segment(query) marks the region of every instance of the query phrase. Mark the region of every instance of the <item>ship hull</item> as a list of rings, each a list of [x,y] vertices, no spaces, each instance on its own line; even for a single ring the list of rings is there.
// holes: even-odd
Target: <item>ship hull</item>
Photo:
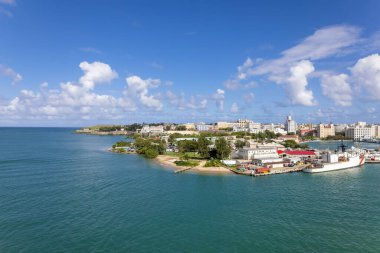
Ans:
[[[364,164],[366,162],[365,161],[364,157],[353,157],[348,161],[344,162],[332,163],[328,164],[324,164],[324,166],[320,168],[306,168],[302,171],[304,172],[309,173],[317,173],[334,171],[346,169],[360,166]]]

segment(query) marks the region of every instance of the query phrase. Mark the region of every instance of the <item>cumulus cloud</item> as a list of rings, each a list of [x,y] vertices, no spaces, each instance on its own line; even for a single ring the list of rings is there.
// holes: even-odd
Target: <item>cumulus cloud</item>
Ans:
[[[246,80],[248,77],[248,72],[253,65],[253,62],[251,58],[247,58],[244,63],[240,66],[237,67],[237,72],[233,78],[228,80],[224,83],[224,86],[228,89],[234,90],[235,89],[239,88],[241,85],[241,81]]]
[[[339,106],[350,106],[352,103],[352,90],[350,85],[348,82],[349,77],[345,74],[333,75],[326,74],[322,76],[321,81],[321,85],[323,94],[327,97],[334,101],[335,104]]]
[[[238,113],[239,112],[239,108],[237,103],[235,101],[231,106],[230,112],[231,111],[233,113]]]
[[[352,78],[354,82],[357,89],[366,93],[367,96],[371,99],[380,100],[380,54],[374,54],[369,56],[359,59],[353,67],[351,68]]]
[[[162,82],[158,79],[143,79],[138,76],[134,75],[126,78],[127,86],[125,93],[128,96],[137,97],[142,105],[146,107],[151,108],[158,111],[162,109],[163,106],[160,100],[154,96],[148,94],[150,88],[154,88],[158,87],[161,83]]]
[[[136,110],[133,101],[126,97],[116,97],[109,95],[95,93],[92,90],[96,84],[104,82],[109,82],[116,77],[115,72],[106,64],[98,62],[95,64],[88,63],[80,65],[84,71],[84,75],[79,79],[79,83],[69,82],[61,83],[59,89],[49,89],[47,82],[40,84],[40,91],[25,90],[21,90],[19,95],[7,103],[0,106],[0,114],[3,118],[14,119],[62,119],[73,118],[92,119],[103,118],[110,119],[119,117],[128,111],[132,111]],[[100,73],[95,73],[98,69]]]
[[[114,79],[118,77],[118,75],[114,69],[113,71],[109,65],[101,62],[97,62],[89,63],[86,61],[79,63],[79,66],[85,74],[79,80],[80,84],[82,84],[84,88],[90,90],[94,88],[96,84],[101,83],[109,83]]]
[[[11,78],[12,79],[12,83],[13,85],[17,83],[18,82],[20,82],[23,78],[22,76],[11,68],[8,67],[0,64],[0,74]]]
[[[257,61],[254,67],[253,61],[249,58],[240,66],[237,69],[236,77],[225,82],[225,87],[229,89],[236,89],[242,85],[241,81],[244,80],[246,81],[253,77],[262,75],[268,78],[268,80],[284,85],[286,93],[291,104],[295,105],[312,106],[316,104],[312,91],[307,87],[308,83],[308,76],[315,70],[312,62],[330,57],[343,55],[356,45],[362,41],[360,35],[361,29],[355,26],[347,25],[337,25],[325,27],[319,29],[296,45],[288,49],[284,50],[279,58]]]
[[[221,111],[224,111],[224,103],[225,95],[225,91],[221,89],[217,89],[217,91],[212,95],[212,99],[214,99],[216,101],[218,109]]]
[[[307,60],[303,60],[292,65],[290,68],[289,72],[280,76],[272,77],[276,82],[281,84],[285,84],[285,89],[291,104],[296,105],[311,106],[316,105],[316,101],[314,99],[313,92],[307,87],[308,83],[308,75],[315,71],[313,63]]]
[[[344,54],[348,48],[360,42],[360,30],[357,26],[343,25],[337,25],[333,26],[325,27],[317,30],[311,35],[307,37],[300,43],[293,47],[282,52],[280,58],[264,61],[256,68],[250,70],[249,75],[277,74],[287,70],[289,65],[301,60],[318,60],[333,56]]]

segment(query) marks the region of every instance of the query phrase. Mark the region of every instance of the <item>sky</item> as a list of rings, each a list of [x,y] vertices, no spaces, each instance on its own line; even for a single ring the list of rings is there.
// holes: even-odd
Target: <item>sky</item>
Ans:
[[[321,1],[221,1],[175,0],[149,1],[83,0],[79,1],[17,0],[0,0],[0,126],[85,126],[97,124],[126,124],[136,122],[174,122],[179,123],[228,121],[246,118],[263,123],[283,123],[288,113],[299,123],[352,123],[358,121],[380,124],[380,1],[372,0],[355,1],[349,0]]]

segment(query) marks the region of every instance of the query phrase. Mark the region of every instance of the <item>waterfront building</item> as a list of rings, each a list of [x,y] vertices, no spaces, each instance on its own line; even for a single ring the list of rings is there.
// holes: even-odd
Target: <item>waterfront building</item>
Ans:
[[[288,133],[296,133],[297,129],[297,125],[295,121],[294,121],[290,115],[288,116],[287,117],[287,118],[285,122],[285,129],[287,132]]]
[[[144,125],[140,131],[141,134],[162,134],[164,131],[164,127],[162,125],[154,126]]]
[[[335,136],[335,128],[333,124],[326,124],[328,125],[323,124],[319,124],[317,127],[317,137],[320,138],[325,138],[329,136]]]
[[[316,155],[315,151],[301,150],[278,150],[277,152],[279,156],[285,157],[289,157],[289,158],[293,157],[297,157],[312,158],[316,157]]]
[[[345,136],[350,139],[357,141],[357,140],[373,138],[374,137],[373,133],[374,134],[373,128],[370,126],[366,126],[362,124],[358,125],[357,123],[355,126],[347,127],[345,131]]]
[[[249,160],[255,159],[274,158],[278,158],[277,149],[278,148],[272,147],[263,147],[259,148],[245,148],[239,149],[238,154],[240,159]]]
[[[380,138],[380,125],[374,125],[372,126],[373,130],[373,137],[376,138]]]

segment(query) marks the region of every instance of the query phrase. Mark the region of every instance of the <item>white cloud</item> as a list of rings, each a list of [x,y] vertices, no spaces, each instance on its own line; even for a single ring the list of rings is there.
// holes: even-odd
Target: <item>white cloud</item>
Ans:
[[[242,85],[242,80],[246,81],[254,76],[265,75],[269,80],[285,85],[285,90],[291,104],[296,105],[311,106],[316,104],[312,90],[308,89],[308,75],[314,72],[314,67],[312,61],[345,54],[350,49],[362,41],[360,37],[360,30],[357,26],[343,25],[336,25],[321,28],[317,30],[311,35],[307,37],[295,46],[283,51],[280,57],[275,59],[256,61],[255,67],[253,67],[253,61],[249,58],[239,67],[235,78],[226,81],[225,86],[229,89],[236,89]]]
[[[79,64],[79,67],[83,70],[84,74],[79,80],[80,84],[82,84],[84,88],[90,90],[94,88],[96,84],[101,83],[109,83],[114,79],[118,77],[118,75],[114,70],[113,71],[109,65],[101,62],[97,62],[89,63],[85,61]]]
[[[290,67],[289,72],[281,75],[272,77],[274,81],[281,84],[285,84],[285,89],[291,104],[296,105],[311,106],[316,105],[316,101],[314,99],[313,92],[307,88],[308,82],[307,76],[315,70],[312,62],[307,60],[303,60],[294,64]]]
[[[221,89],[217,89],[216,94],[215,92],[212,96],[212,100],[213,99],[216,101],[218,109],[221,111],[224,111],[224,103],[225,95],[225,91]]]
[[[249,58],[247,58],[243,65],[237,67],[237,71],[238,70],[236,78],[239,80],[243,80],[247,78],[247,73],[253,65],[253,61]]]
[[[232,90],[240,88],[242,79],[243,80],[246,80],[248,76],[250,69],[253,65],[253,61],[249,58],[247,58],[244,63],[240,66],[237,67],[237,72],[233,78],[228,80],[224,83],[224,86],[228,89]]]
[[[352,90],[350,85],[348,82],[348,75],[344,74],[334,75],[329,75],[327,74],[322,76],[321,81],[321,85],[323,94],[327,97],[333,100],[336,105],[341,106],[350,106],[352,103]]]
[[[233,113],[238,113],[239,112],[239,108],[237,103],[235,101],[231,106],[230,112],[231,111]]]
[[[151,108],[158,111],[162,109],[163,106],[160,100],[154,96],[148,94],[150,88],[154,88],[158,87],[161,83],[162,82],[158,79],[146,79],[144,80],[139,77],[135,75],[136,76],[131,76],[126,78],[127,86],[127,90],[126,88],[125,94],[132,97],[138,97],[140,103],[146,107]]]
[[[107,64],[101,63],[96,63],[97,67],[93,68],[94,64],[84,65],[85,74],[80,79],[80,83],[76,84],[71,82],[61,83],[59,89],[49,89],[47,82],[40,84],[40,92],[28,90],[21,90],[19,95],[6,104],[0,106],[0,114],[3,120],[10,119],[18,120],[23,119],[116,119],[123,115],[128,111],[132,111],[136,110],[134,103],[128,97],[116,97],[109,95],[95,93],[92,90],[97,83],[104,82],[109,82],[115,77],[115,73]],[[100,74],[94,73],[99,68],[104,70],[104,65],[109,71],[100,71]]]
[[[360,42],[360,30],[358,27],[346,25],[337,25],[322,28],[315,31],[312,35],[305,38],[302,42],[295,46],[282,52],[282,57],[277,59],[264,61],[256,68],[250,70],[250,75],[276,74],[287,71],[289,64],[302,60],[310,59],[311,60],[317,60],[337,55],[344,54],[344,50]]]
[[[0,74],[11,78],[12,79],[12,83],[13,85],[17,83],[18,82],[20,82],[23,78],[20,74],[13,70],[13,69],[3,65],[0,65]]]
[[[380,100],[380,54],[374,54],[369,56],[359,59],[355,65],[351,68],[352,78],[355,84],[355,86],[358,90],[366,92],[366,95],[371,99]]]

